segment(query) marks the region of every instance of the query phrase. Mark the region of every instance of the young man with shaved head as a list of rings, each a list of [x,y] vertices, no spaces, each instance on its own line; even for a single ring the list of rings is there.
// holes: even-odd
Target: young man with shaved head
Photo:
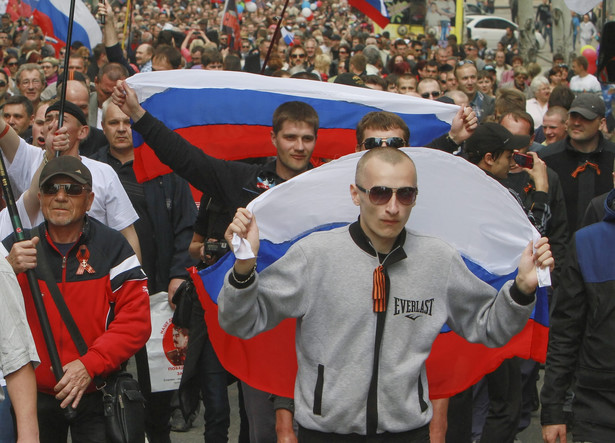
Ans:
[[[441,240],[407,230],[406,226],[418,194],[417,172],[413,161],[401,150],[389,147],[377,147],[366,152],[358,162],[354,183],[350,185],[350,197],[360,210],[359,220],[347,226],[307,236],[292,246],[285,255],[261,273],[256,273],[256,259],[236,259],[218,299],[220,324],[230,333],[247,339],[277,325],[283,318],[299,318],[296,335],[298,366],[295,393],[295,418],[299,425],[299,442],[364,441],[366,436],[376,437],[378,441],[429,441],[429,424],[432,414],[425,377],[424,363],[443,324],[447,321],[461,335],[486,344],[501,345],[523,327],[532,310],[537,279],[534,266],[551,266],[553,261],[546,238],[537,242],[538,253],[532,254],[530,244],[522,255],[516,279],[505,284],[499,293],[476,277],[468,270],[456,250]],[[260,244],[257,222],[249,211],[240,207],[225,235],[229,245],[234,234],[246,239],[257,257]],[[410,321],[386,303],[391,299],[399,299],[410,305],[429,306],[429,313],[421,312],[421,323]],[[399,384],[400,375],[406,382]]]

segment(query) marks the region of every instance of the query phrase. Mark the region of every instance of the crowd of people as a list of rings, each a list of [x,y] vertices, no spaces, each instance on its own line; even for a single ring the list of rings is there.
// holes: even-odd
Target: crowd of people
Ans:
[[[310,169],[320,118],[308,103],[285,102],[272,114],[271,139],[278,156],[260,161],[226,162],[206,155],[143,109],[125,79],[139,72],[187,69],[224,70],[338,83],[460,106],[448,132],[434,134],[428,147],[464,157],[511,192],[543,239],[522,254],[518,276],[498,293],[473,279],[456,254],[439,243],[416,238],[404,229],[417,197],[416,168],[398,148],[411,145],[411,132],[399,115],[375,111],[359,118],[356,151],[366,151],[350,193],[361,214],[359,221],[329,236],[325,245],[338,244],[343,258],[319,252],[324,239],[309,239],[293,250],[270,274],[259,276],[253,259],[238,260],[221,295],[221,325],[239,336],[252,336],[286,317],[306,318],[308,311],[319,310],[318,322],[305,321],[299,334],[299,398],[276,397],[239,381],[242,442],[301,441],[357,441],[369,434],[386,441],[513,442],[542,402],[543,438],[552,443],[572,429],[575,441],[612,441],[615,435],[610,375],[612,346],[606,342],[611,321],[614,259],[600,244],[615,236],[614,120],[602,98],[602,89],[586,57],[555,54],[548,70],[523,59],[515,32],[509,27],[495,49],[482,40],[459,41],[442,18],[452,2],[433,2],[435,32],[394,39],[389,32],[375,32],[371,21],[343,2],[317,1],[307,17],[301,1],[290,4],[281,20],[283,1],[241,3],[241,23],[234,31],[220,3],[195,0],[164,3],[137,1],[130,12],[121,3],[102,3],[94,13],[101,22],[103,42],[90,51],[79,41],[57,52],[31,17],[0,17],[0,109],[0,144],[19,213],[32,239],[18,242],[12,235],[11,216],[6,208],[0,213],[5,287],[0,293],[14,317],[0,323],[0,367],[5,375],[20,441],[65,441],[70,429],[73,441],[105,441],[102,403],[96,380],[114,372],[134,354],[138,379],[146,401],[145,432],[150,442],[170,442],[170,429],[186,430],[201,397],[204,406],[205,442],[227,442],[231,415],[226,385],[233,380],[221,365],[208,338],[201,305],[194,302],[189,322],[177,326],[190,333],[181,390],[182,408],[172,407],[177,393],[152,390],[145,347],[150,327],[146,293],[168,292],[169,303],[186,302],[189,266],[211,267],[229,248],[232,233],[245,237],[258,251],[258,230],[245,206],[257,195]],[[390,319],[385,299],[400,286],[437,287],[448,315],[428,327],[436,331],[446,322],[463,336],[491,345],[502,345],[523,327],[535,300],[535,266],[552,268],[550,339],[543,391],[536,390],[538,363],[510,358],[475,386],[450,399],[424,399],[421,375],[432,340],[425,339],[410,357],[388,349],[363,368],[336,374],[331,362],[363,353],[392,339],[381,330]],[[333,307],[311,307],[317,296],[302,286],[313,253],[331,262],[317,279],[347,297],[338,277],[346,274],[349,256],[368,278],[357,291],[368,291],[369,313],[361,303],[342,315]],[[53,298],[43,298],[65,374],[56,380],[25,274],[33,271],[43,291],[57,283],[89,349],[80,354]],[[135,130],[173,172],[139,184],[133,170]],[[338,326],[374,323],[349,344],[350,331],[324,338],[321,317]],[[383,381],[390,371],[405,371],[412,382],[402,390],[378,381],[380,360]],[[591,12],[579,20],[580,45],[591,43],[597,34]],[[0,403],[0,441],[14,434],[7,400]],[[546,37],[552,24],[545,0],[536,13]],[[451,287],[432,270],[456,269]],[[323,392],[324,369],[339,384]],[[416,257],[431,248],[439,251],[432,263]],[[379,405],[379,394],[393,400],[394,412]],[[58,125],[60,94],[66,94],[62,127]],[[61,414],[68,404],[78,411],[75,419]],[[268,307],[263,314],[237,296]],[[196,206],[189,185],[204,193]],[[432,291],[420,291],[413,298],[439,297]],[[487,312],[480,322],[472,323],[479,310]],[[344,386],[344,377],[356,379],[356,385]]]

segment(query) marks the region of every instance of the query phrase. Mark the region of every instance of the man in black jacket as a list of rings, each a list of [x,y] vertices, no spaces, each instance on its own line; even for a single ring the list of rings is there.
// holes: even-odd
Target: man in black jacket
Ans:
[[[586,209],[592,198],[609,191],[613,185],[611,175],[615,158],[615,144],[605,139],[600,131],[600,127],[604,120],[606,110],[603,99],[592,94],[583,93],[578,95],[573,102],[569,111],[568,122],[568,135],[565,139],[547,146],[539,154],[546,164],[558,174],[565,195],[569,231],[573,232],[580,227]]]
[[[283,103],[274,111],[271,135],[271,140],[277,151],[276,159],[263,165],[226,161],[209,156],[174,132],[142,108],[134,91],[124,82],[119,82],[113,94],[113,100],[134,122],[132,128],[141,134],[144,140],[154,151],[160,160],[195,187],[203,192],[232,214],[238,207],[244,207],[257,196],[267,190],[306,171],[310,166],[310,159],[315,146],[319,122],[318,114],[309,104],[296,101]],[[274,406],[278,420],[276,425],[268,394],[251,388],[244,383],[244,397],[252,442],[266,442],[275,441],[277,428],[277,437],[292,433],[291,399],[289,403],[276,402]]]
[[[562,273],[561,283],[554,294],[550,318],[549,342],[543,388],[541,392],[541,418],[543,441],[551,443],[566,439],[566,420],[563,409],[567,390],[574,381],[573,419],[572,440],[602,442],[615,441],[615,420],[613,372],[615,351],[613,338],[614,324],[615,257],[610,247],[615,240],[615,191],[611,190],[605,202],[605,215],[604,220],[579,230],[574,235]]]
[[[115,170],[139,217],[135,223],[135,227],[142,249],[142,266],[148,277],[148,288],[151,295],[166,290],[171,301],[177,288],[188,276],[186,269],[193,264],[187,252],[192,234],[192,225],[196,217],[196,207],[188,184],[173,173],[164,175],[142,183],[138,183],[132,166],[134,159],[134,151],[129,117],[123,112],[109,100],[102,105],[102,127],[109,144],[95,155],[95,159],[108,164]],[[173,391],[152,393],[145,347],[136,354],[137,368],[139,379],[146,398],[146,432],[150,442],[170,443],[169,431],[170,403]]]

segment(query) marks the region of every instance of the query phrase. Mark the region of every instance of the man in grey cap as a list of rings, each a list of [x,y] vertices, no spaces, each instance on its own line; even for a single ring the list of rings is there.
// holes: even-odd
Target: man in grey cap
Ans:
[[[615,144],[605,139],[599,128],[605,123],[605,105],[602,99],[594,94],[581,93],[573,102],[568,114],[567,128],[568,136],[564,139],[550,145],[543,150],[539,154],[548,166],[558,173],[562,186],[566,203],[569,231],[573,232],[580,227],[583,216],[588,205],[593,197],[608,192],[613,185],[611,176],[615,158]]]
[[[119,370],[120,366],[144,346],[151,333],[150,316],[146,277],[133,250],[121,234],[86,214],[94,202],[93,175],[87,166],[74,156],[65,155],[49,159],[40,174],[38,198],[45,220],[27,235],[31,240],[19,242],[23,248],[12,248],[16,244],[13,234],[3,241],[5,247],[13,252],[8,258],[29,262],[28,268],[33,270],[40,287],[46,291],[43,299],[62,365],[63,375],[58,382],[50,370],[51,361],[45,343],[25,272],[18,273],[17,278],[22,291],[27,318],[41,362],[36,372],[38,422],[41,442],[65,442],[70,428],[72,441],[106,442],[102,394],[93,381],[95,376],[106,377]],[[84,354],[79,353],[66,327],[64,317],[59,312],[48,288],[56,285],[84,340],[87,350]],[[76,409],[77,416],[70,420],[61,412],[69,405]],[[44,274],[43,262],[47,266],[48,276]],[[14,257],[18,250],[21,258]]]

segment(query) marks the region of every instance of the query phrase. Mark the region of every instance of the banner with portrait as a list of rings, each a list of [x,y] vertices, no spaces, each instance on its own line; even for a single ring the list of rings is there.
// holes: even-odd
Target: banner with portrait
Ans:
[[[188,344],[188,331],[184,328],[177,327],[172,323],[173,311],[168,302],[166,292],[160,292],[150,297],[151,322],[152,330],[151,335],[146,345],[152,392],[158,392],[178,389],[181,380]]]

